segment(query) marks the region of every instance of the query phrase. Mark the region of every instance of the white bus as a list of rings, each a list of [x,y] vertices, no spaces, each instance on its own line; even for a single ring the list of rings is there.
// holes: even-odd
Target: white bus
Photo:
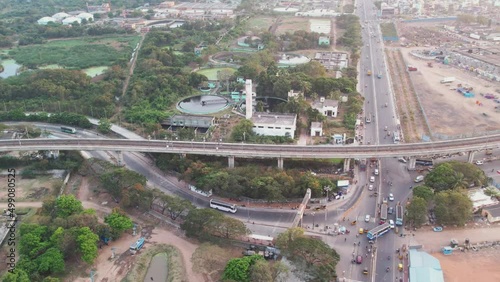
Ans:
[[[206,197],[211,197],[212,195],[212,190],[206,191],[200,190],[196,187],[193,185],[189,185],[189,189],[194,192],[198,194],[202,195]]]
[[[212,208],[223,211],[227,212],[236,213],[237,209],[235,204],[232,204],[226,203],[212,199],[210,201],[210,208]]]
[[[400,142],[400,136],[398,131],[394,131],[393,136],[393,140],[394,144],[396,144]]]
[[[384,223],[384,224],[377,226],[371,230],[367,233],[367,237],[369,240],[373,240],[379,237],[388,232],[391,228],[389,223]]]

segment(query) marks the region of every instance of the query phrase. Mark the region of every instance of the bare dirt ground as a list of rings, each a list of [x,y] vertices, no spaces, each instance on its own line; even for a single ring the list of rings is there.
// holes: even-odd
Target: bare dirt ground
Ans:
[[[393,89],[397,107],[398,115],[402,129],[404,134],[403,139],[408,143],[418,142],[422,139],[422,135],[430,135],[427,125],[425,123],[424,116],[419,105],[415,90],[412,85],[410,76],[406,70],[406,64],[399,49],[387,49],[385,52],[387,57],[388,67],[392,80]]]
[[[419,71],[411,72],[410,75],[425,112],[432,132],[447,135],[455,135],[476,132],[484,132],[500,129],[500,113],[494,111],[495,102],[480,96],[480,93],[494,92],[495,89],[500,87],[497,83],[485,81],[459,69],[441,64],[435,63],[432,68],[427,66],[427,61],[417,59],[409,54],[411,50],[418,50],[423,48],[416,47],[411,48],[403,48],[402,53],[406,62],[417,67]],[[468,98],[449,88],[456,88],[458,83],[464,85],[468,85],[474,88],[473,92],[477,95],[473,98]],[[445,77],[455,77],[456,81],[450,85],[439,83]],[[483,104],[483,106],[476,105],[476,100]],[[484,112],[487,116],[483,115]]]
[[[97,273],[95,281],[104,282],[108,282],[121,281],[127,274],[133,266],[135,262],[135,257],[131,256],[128,251],[130,245],[138,239],[138,236],[133,236],[129,234],[124,234],[119,240],[110,242],[109,246],[105,246],[101,249],[98,257],[93,266]],[[156,225],[146,232],[148,233],[145,249],[152,244],[160,243],[173,245],[179,250],[183,258],[184,268],[185,266],[188,281],[205,281],[201,275],[194,272],[192,268],[192,264],[190,260],[193,253],[198,246],[182,237],[181,233],[169,230],[159,225]],[[81,183],[78,193],[78,197],[83,201],[86,208],[92,207],[103,211],[102,207],[109,213],[111,208],[101,206],[97,203],[87,202],[90,197],[91,193],[88,180],[83,177]],[[81,282],[88,281],[88,276],[76,277],[76,275],[65,281],[70,281]],[[112,253],[111,248],[115,247],[116,258],[112,260],[110,258]],[[141,224],[142,220],[136,217],[132,217],[134,221]],[[100,201],[98,198],[94,201]]]
[[[401,239],[402,243],[415,245],[422,244],[424,250],[430,253],[435,257],[439,259],[444,275],[445,281],[454,282],[463,282],[476,281],[487,282],[500,281],[500,270],[497,266],[500,256],[500,249],[481,249],[476,252],[470,251],[466,252],[454,251],[453,254],[445,256],[439,250],[444,246],[449,245],[451,238],[457,239],[460,245],[464,243],[465,238],[469,238],[473,245],[477,243],[487,241],[491,242],[500,240],[500,225],[490,225],[489,227],[458,229],[447,228],[442,232],[433,232],[429,226],[426,230],[415,232],[415,235],[408,239]]]

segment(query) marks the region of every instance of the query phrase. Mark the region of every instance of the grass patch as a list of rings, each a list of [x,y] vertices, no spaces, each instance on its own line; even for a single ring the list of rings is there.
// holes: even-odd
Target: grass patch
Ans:
[[[295,17],[284,17],[279,24],[278,28],[276,30],[276,35],[280,35],[285,33],[288,32],[292,33],[298,30],[303,30],[309,32],[310,32],[310,23],[309,18]]]
[[[128,60],[132,51],[141,38],[135,36],[130,36],[126,37],[94,38],[89,38],[65,40],[54,40],[42,45],[27,46],[10,51],[9,55],[16,60],[17,63],[30,67],[35,66],[41,66],[55,64],[68,68],[75,69],[82,69],[97,66],[110,66],[115,64],[122,60]]]
[[[255,31],[259,31],[263,30],[267,31],[269,28],[273,23],[275,19],[274,17],[266,16],[257,16],[248,20],[246,24],[246,29]]]
[[[236,72],[236,69],[230,68],[206,68],[208,69],[203,69],[196,72],[199,74],[205,75],[209,80],[217,80],[217,72],[220,71],[225,71],[229,72],[233,74]]]
[[[167,260],[168,277],[166,281],[173,282],[187,282],[187,277],[185,271],[185,267],[183,264],[182,257],[179,251],[174,246],[163,244],[159,244],[148,248],[140,254],[138,259],[137,259],[134,267],[121,282],[127,282],[144,281],[149,265],[155,255],[161,254],[166,256]]]
[[[394,24],[392,23],[381,23],[380,25],[383,37],[397,37],[397,32]]]

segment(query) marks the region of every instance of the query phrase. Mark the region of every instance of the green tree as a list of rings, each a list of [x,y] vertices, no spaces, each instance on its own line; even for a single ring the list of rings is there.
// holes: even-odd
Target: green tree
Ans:
[[[272,273],[268,262],[264,260],[257,260],[250,268],[250,281],[255,282],[268,282],[273,281]]]
[[[471,185],[478,186],[486,185],[488,181],[485,172],[479,167],[473,164],[464,162],[454,161],[448,162],[455,172],[457,172],[463,178],[457,180],[457,184],[455,186],[463,188],[467,188]]]
[[[97,242],[99,241],[99,237],[91,231],[89,227],[81,227],[79,230],[77,239],[76,240],[79,246],[79,250],[82,255],[82,260],[86,262],[91,265],[97,257],[98,253]]]
[[[31,281],[28,275],[24,270],[19,267],[16,267],[12,272],[8,271],[2,276],[2,282],[29,282]]]
[[[225,281],[229,280],[231,281],[246,282],[250,282],[250,267],[254,265],[256,261],[265,259],[259,255],[254,255],[252,256],[248,256],[241,258],[230,259],[225,268],[222,276],[222,280]]]
[[[123,191],[133,187],[137,185],[144,187],[146,184],[146,178],[142,175],[134,171],[129,170],[121,167],[117,167],[111,171],[105,173],[100,176],[101,181],[106,190],[110,192],[114,197],[121,197]]]
[[[56,213],[58,217],[62,217],[65,218],[71,216],[71,215],[80,213],[83,211],[83,207],[81,202],[72,195],[61,195],[60,197],[56,199],[55,204]]]
[[[419,197],[423,199],[428,203],[432,200],[434,195],[434,191],[429,187],[425,186],[418,186],[413,188],[413,196],[415,197]]]
[[[108,224],[111,228],[113,233],[116,235],[120,235],[125,231],[132,228],[133,227],[133,223],[131,219],[126,215],[118,208],[113,208],[112,213],[105,217],[104,222]],[[115,238],[116,238],[120,236],[116,236]]]
[[[102,133],[105,134],[109,133],[111,130],[111,126],[112,126],[111,122],[107,119],[105,118],[101,118],[99,121],[98,125],[97,130]]]
[[[210,235],[205,232],[209,224],[213,224],[213,222],[221,222],[224,216],[219,212],[212,209],[192,209],[188,214],[184,221],[181,225],[181,229],[182,229],[186,232],[186,236],[190,237],[194,237],[203,238]]]
[[[242,236],[246,235],[250,233],[249,229],[246,227],[244,223],[239,220],[229,217],[225,216],[220,220],[213,220],[209,223],[208,228],[209,233],[215,236],[222,237],[228,239],[237,239]]]
[[[256,135],[255,134],[253,130],[253,124],[250,120],[244,119],[242,119],[238,124],[233,127],[231,134],[231,139],[236,142],[247,141],[251,140],[252,136]]]
[[[169,214],[172,220],[174,220],[184,212],[194,209],[195,207],[190,201],[183,199],[179,197],[175,196],[174,197],[170,196],[171,197],[167,197],[167,205]]]
[[[64,272],[65,268],[65,263],[64,258],[62,254],[58,249],[54,248],[50,248],[42,254],[36,258],[35,262],[38,266],[38,272],[45,275],[55,273],[60,273]]]
[[[445,225],[454,225],[463,226],[466,222],[470,220],[472,216],[472,202],[468,196],[460,191],[443,191],[436,194],[434,202],[435,202],[435,206],[434,210],[436,217],[437,223]]]
[[[43,282],[60,282],[60,279],[55,277],[53,277],[47,276],[49,277],[45,277],[42,281]]]
[[[452,166],[448,163],[441,163],[434,168],[425,178],[425,185],[431,188],[436,192],[439,192],[444,190],[453,189],[459,181],[460,177],[458,173],[454,171]]]
[[[408,203],[407,210],[407,221],[410,222],[411,226],[417,227],[418,228],[419,227],[426,222],[427,216],[427,204],[426,200],[420,197],[416,196],[415,195],[409,205]]]

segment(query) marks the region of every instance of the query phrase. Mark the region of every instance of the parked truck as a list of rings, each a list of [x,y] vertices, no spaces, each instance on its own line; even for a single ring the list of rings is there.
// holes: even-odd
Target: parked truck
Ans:
[[[454,81],[455,81],[455,77],[447,77],[443,78],[440,82],[442,83],[440,84],[450,83]]]

